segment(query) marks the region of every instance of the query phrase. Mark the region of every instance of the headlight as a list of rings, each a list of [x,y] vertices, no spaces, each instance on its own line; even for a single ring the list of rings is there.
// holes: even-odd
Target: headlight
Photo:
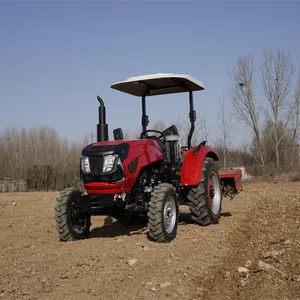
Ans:
[[[112,155],[106,155],[104,156],[103,167],[103,173],[107,173],[112,171],[115,165],[116,160],[118,157],[118,155],[114,154]]]
[[[89,159],[88,157],[82,156],[81,159],[81,169],[84,174],[90,174],[90,166]]]

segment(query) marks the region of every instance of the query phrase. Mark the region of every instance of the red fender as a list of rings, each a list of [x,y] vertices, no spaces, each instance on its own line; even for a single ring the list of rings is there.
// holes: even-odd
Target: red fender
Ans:
[[[200,148],[197,152],[196,156],[192,155],[195,147],[190,148],[190,149],[186,154],[182,165],[181,172],[181,186],[190,186],[194,185],[194,186],[198,185],[201,179],[201,176],[203,163],[206,157],[209,157],[217,161],[219,159],[216,153],[209,146],[205,145]]]

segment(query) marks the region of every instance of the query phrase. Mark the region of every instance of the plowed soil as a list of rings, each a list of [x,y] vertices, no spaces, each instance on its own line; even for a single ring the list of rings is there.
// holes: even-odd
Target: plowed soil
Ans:
[[[201,227],[190,222],[189,211],[182,205],[181,210],[181,217],[177,238],[169,244],[156,244],[147,239],[147,228],[142,223],[124,227],[113,219],[106,217],[93,217],[91,235],[89,239],[67,243],[59,242],[55,227],[54,209],[56,192],[16,193],[0,194],[0,299],[121,299],[221,299],[272,299],[293,300],[300,299],[300,183],[283,182],[275,183],[244,183],[244,190],[231,201],[227,198],[223,198],[223,212],[219,224]],[[263,271],[258,267],[259,260],[271,264],[274,268]],[[280,251],[276,258],[263,258],[263,254],[268,251]],[[249,271],[239,274],[238,268],[246,265]]]

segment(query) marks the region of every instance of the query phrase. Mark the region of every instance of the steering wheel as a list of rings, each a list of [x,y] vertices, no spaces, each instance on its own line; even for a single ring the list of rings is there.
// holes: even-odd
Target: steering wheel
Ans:
[[[161,137],[164,140],[162,140],[165,144],[166,141],[165,136],[161,131],[152,129],[148,129],[150,130],[146,130],[141,133],[140,138],[153,138],[161,140]],[[157,133],[160,135],[158,136],[150,136],[149,137],[148,132],[152,132]]]

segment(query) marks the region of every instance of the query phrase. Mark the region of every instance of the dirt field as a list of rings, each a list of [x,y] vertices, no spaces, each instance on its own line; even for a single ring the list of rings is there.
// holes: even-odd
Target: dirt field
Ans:
[[[103,217],[93,217],[91,238],[86,240],[66,243],[59,242],[55,227],[54,210],[56,193],[20,193],[0,194],[0,299],[133,299],[254,299],[267,300],[272,299],[293,300],[300,299],[300,183],[249,183],[244,185],[244,191],[231,202],[225,198],[223,204],[223,214],[218,225],[202,227],[190,223],[188,211],[185,207],[181,207],[182,215],[177,238],[169,244],[157,244],[149,241],[142,223],[126,229],[113,220]],[[277,269],[261,271],[257,264],[260,260],[270,264]],[[263,254],[268,251],[280,251],[275,258],[263,258]],[[246,265],[249,271],[241,269],[239,274],[238,268]]]

